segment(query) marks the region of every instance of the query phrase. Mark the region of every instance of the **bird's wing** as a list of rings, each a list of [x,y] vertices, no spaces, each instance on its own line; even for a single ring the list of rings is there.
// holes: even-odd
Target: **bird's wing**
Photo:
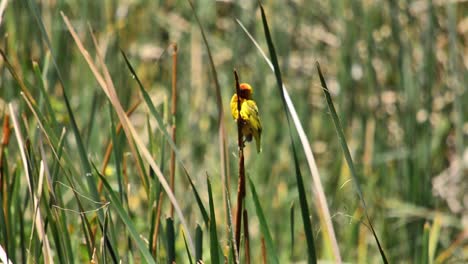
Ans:
[[[253,129],[261,131],[262,128],[259,116],[258,109],[257,105],[256,105],[255,101],[251,100],[246,100],[242,105],[240,114],[241,114],[242,119],[243,119],[249,122]]]
[[[257,152],[261,152],[261,139],[262,127],[259,115],[258,108],[254,100],[246,100],[242,105],[241,112],[240,112],[242,119],[246,120],[252,134],[255,139],[256,142]]]

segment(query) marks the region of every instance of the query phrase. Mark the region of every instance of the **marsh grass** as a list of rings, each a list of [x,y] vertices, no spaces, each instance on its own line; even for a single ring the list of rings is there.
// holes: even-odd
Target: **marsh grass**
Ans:
[[[170,1],[115,2],[111,1],[40,1],[7,1],[0,24],[0,119],[2,124],[0,156],[0,262],[25,263],[120,263],[287,263],[320,261],[370,263],[380,262],[439,263],[466,261],[466,216],[466,163],[467,69],[464,55],[467,5],[462,1],[418,1],[330,2],[316,1],[312,4],[272,2],[262,7],[257,3]],[[262,153],[258,155],[250,144],[238,155],[236,124],[225,107],[236,87],[232,69],[253,86],[264,127]],[[235,200],[240,157],[244,158],[245,198]]]

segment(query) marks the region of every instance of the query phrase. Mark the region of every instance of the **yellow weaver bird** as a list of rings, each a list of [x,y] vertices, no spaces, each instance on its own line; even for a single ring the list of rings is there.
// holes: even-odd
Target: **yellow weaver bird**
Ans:
[[[245,82],[240,85],[240,92],[239,92],[241,108],[240,111],[240,115],[242,123],[242,134],[247,142],[251,141],[253,136],[256,142],[257,152],[261,152],[261,139],[262,127],[256,102],[252,98],[253,90],[251,86]],[[230,102],[232,117],[237,121],[239,117],[238,106],[238,101],[237,92],[232,97]]]

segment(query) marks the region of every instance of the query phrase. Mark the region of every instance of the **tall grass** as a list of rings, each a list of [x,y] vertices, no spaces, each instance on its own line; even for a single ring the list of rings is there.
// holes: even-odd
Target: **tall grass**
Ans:
[[[467,71],[465,55],[467,5],[462,1],[357,1],[267,2],[262,8],[255,2],[211,1],[23,1],[0,1],[0,121],[2,125],[0,147],[0,263],[79,263],[83,262],[166,263],[231,263],[360,262],[446,263],[466,261],[466,191],[466,161]],[[234,68],[242,81],[252,84],[263,125],[261,154],[248,142],[240,155],[236,122],[232,121],[227,105],[235,90]],[[243,158],[245,196],[237,199],[238,163]],[[315,61],[321,62],[317,72]]]

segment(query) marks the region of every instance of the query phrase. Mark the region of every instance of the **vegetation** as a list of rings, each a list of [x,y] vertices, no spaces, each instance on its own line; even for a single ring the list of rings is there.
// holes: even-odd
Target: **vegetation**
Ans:
[[[0,262],[25,263],[173,263],[315,263],[319,261],[359,263],[458,263],[468,261],[468,146],[467,67],[468,6],[465,1],[269,1],[263,4],[252,1],[53,1],[0,1],[0,121],[2,125],[0,159]],[[258,153],[254,142],[242,145],[241,124],[232,120],[229,102],[242,81],[251,84],[262,121],[262,152]]]

